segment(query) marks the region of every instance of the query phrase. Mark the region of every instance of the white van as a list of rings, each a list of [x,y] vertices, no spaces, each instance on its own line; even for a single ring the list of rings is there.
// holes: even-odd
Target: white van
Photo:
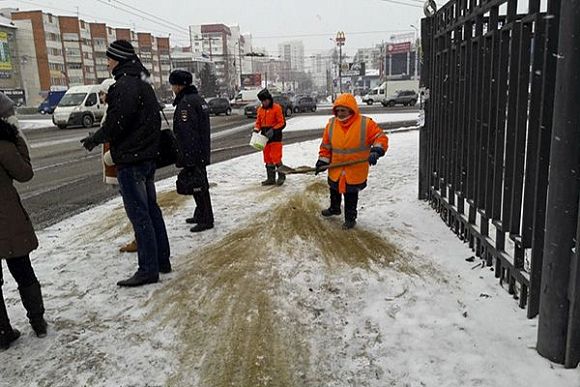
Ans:
[[[370,92],[363,97],[362,101],[368,105],[373,105],[373,103],[382,103],[385,99],[386,98],[385,93],[385,89],[384,85],[375,88],[369,91]]]
[[[243,90],[238,93],[230,103],[237,106],[252,103],[258,100],[257,96],[260,91],[260,89],[256,89],[252,90]]]
[[[60,129],[64,129],[70,126],[76,126],[80,125],[86,128],[92,127],[95,123],[99,123],[105,112],[105,107],[99,101],[98,94],[102,87],[101,85],[87,85],[85,86],[78,86],[72,87],[67,91],[58,104],[54,111],[52,119],[54,124]]]

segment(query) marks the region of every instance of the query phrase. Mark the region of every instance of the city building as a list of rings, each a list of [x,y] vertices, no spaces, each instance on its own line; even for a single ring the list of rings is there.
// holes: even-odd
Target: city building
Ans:
[[[68,87],[74,86],[97,83],[97,78],[95,68],[95,61],[93,55],[93,46],[89,24],[75,17],[65,16],[58,17],[60,31],[62,39],[62,45],[64,57],[65,73]]]
[[[296,72],[304,72],[305,66],[304,50],[304,46],[302,41],[290,41],[279,44],[279,58],[289,64],[289,70]]]
[[[49,13],[45,13],[41,11],[18,11],[11,14],[12,20],[18,28],[24,31],[31,31],[34,44],[34,50],[32,53],[28,48],[26,51],[22,50],[22,54],[28,58],[26,66],[27,70],[35,65],[38,76],[38,84],[35,84],[34,79],[25,85],[26,95],[29,96],[29,104],[33,101],[35,103],[47,95],[50,90],[66,88],[68,86],[63,49],[63,45],[59,23],[59,18]],[[17,42],[22,42],[26,39],[18,39]]]
[[[102,82],[102,81],[111,77],[111,76],[108,70],[107,63],[106,51],[109,43],[115,40],[115,35],[110,36],[110,32],[115,30],[109,28],[103,23],[90,23],[89,25],[93,48],[93,54],[97,84]]]
[[[17,39],[18,28],[9,19],[0,16],[0,90],[15,101],[18,104],[25,104],[25,93],[23,89],[23,75],[21,72],[21,63],[28,61],[27,57],[21,56],[18,50]]]

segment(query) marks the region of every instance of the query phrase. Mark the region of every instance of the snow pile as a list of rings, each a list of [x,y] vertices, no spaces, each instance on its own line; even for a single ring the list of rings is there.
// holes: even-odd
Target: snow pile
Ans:
[[[32,120],[20,119],[19,122],[22,129],[23,130],[34,130],[47,128],[55,126],[51,119],[44,119]]]
[[[190,234],[184,220],[193,211],[193,200],[173,194],[174,180],[162,181],[158,186],[173,251],[174,273],[162,276],[161,283],[138,289],[118,289],[114,283],[134,271],[137,256],[117,253],[118,246],[132,238],[119,198],[39,232],[41,247],[32,257],[45,294],[50,333],[45,340],[32,339],[10,275],[4,287],[13,324],[25,333],[0,363],[1,385],[12,386],[112,386],[174,385],[179,386],[533,386],[578,386],[580,370],[565,370],[539,357],[534,349],[537,320],[529,320],[487,269],[473,269],[465,260],[473,253],[453,235],[426,203],[415,201],[418,132],[391,134],[391,151],[371,172],[368,189],[361,193],[358,228],[349,232],[340,229],[341,218],[324,219],[317,213],[328,204],[325,177],[290,175],[284,187],[264,188],[258,185],[264,171],[259,153],[209,167],[217,228],[198,235]],[[292,166],[315,164],[319,140],[285,147],[285,163]]]

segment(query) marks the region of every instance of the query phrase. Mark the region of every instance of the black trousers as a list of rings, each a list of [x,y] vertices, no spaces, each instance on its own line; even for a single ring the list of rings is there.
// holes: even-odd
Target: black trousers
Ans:
[[[214,218],[210,194],[209,191],[209,182],[207,176],[207,171],[205,166],[197,167],[196,173],[199,183],[194,190],[193,196],[196,204],[196,208],[193,216],[197,224],[214,224]]]
[[[12,258],[5,260],[7,264],[9,270],[18,285],[19,288],[24,288],[34,284],[38,282],[37,278],[32,267],[30,259],[28,255],[25,256]],[[0,287],[3,283],[3,279],[2,266],[0,263]]]
[[[344,194],[345,204],[345,220],[356,220],[358,214],[357,210],[358,200],[358,192],[348,192]],[[342,196],[336,189],[330,188],[330,207],[336,210],[340,210],[341,206]]]

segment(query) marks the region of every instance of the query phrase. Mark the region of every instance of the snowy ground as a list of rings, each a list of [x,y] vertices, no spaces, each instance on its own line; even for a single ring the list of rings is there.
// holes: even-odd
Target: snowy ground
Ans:
[[[327,115],[297,116],[288,120],[284,131],[287,132],[299,131],[316,129],[321,128],[322,130],[332,116],[330,113]],[[402,113],[398,112],[396,113],[385,113],[365,114],[365,116],[369,117],[379,124],[393,123],[397,122],[418,121],[420,114],[419,112],[404,112]]]
[[[19,119],[19,122],[23,130],[30,130],[41,129],[54,126],[54,125],[51,119],[43,119],[35,120]]]
[[[340,219],[323,220],[318,211],[328,203],[324,176],[289,176],[285,187],[265,188],[258,185],[264,171],[259,153],[209,167],[217,228],[199,235],[191,235],[184,220],[193,210],[192,200],[173,194],[174,180],[160,182],[158,189],[169,232],[175,271],[155,285],[137,289],[120,289],[114,284],[135,270],[136,255],[117,253],[118,246],[132,238],[119,198],[39,232],[41,247],[32,257],[45,294],[50,333],[43,341],[32,337],[10,275],[4,287],[13,324],[25,333],[9,352],[0,353],[0,386],[286,386],[377,386],[539,386],[578,387],[580,370],[564,370],[538,356],[534,348],[537,320],[529,320],[487,269],[472,269],[473,264],[464,261],[473,253],[451,233],[427,204],[416,200],[417,132],[391,134],[389,155],[370,171],[369,188],[361,193],[359,226],[350,232],[340,230]],[[312,165],[316,159],[318,141],[285,147],[285,163],[291,166]]]

